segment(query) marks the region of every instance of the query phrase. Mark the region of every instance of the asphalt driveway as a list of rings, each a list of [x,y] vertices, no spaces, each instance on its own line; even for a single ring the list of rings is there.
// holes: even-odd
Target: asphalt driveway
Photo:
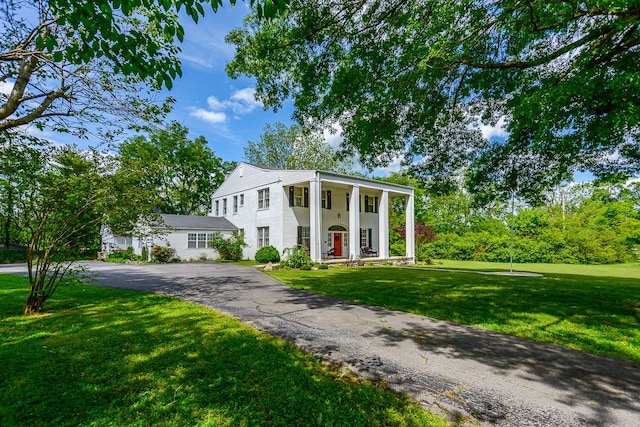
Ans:
[[[322,357],[345,364],[354,371],[369,378],[386,380],[392,388],[409,394],[432,411],[446,413],[454,418],[467,417],[483,425],[514,426],[640,426],[640,364],[594,355],[423,317],[349,302],[290,288],[252,268],[216,263],[187,263],[160,265],[131,265],[91,262],[87,265],[100,276],[99,285],[168,295],[217,309],[259,329],[284,338]],[[0,272],[18,272],[20,267],[0,265]]]

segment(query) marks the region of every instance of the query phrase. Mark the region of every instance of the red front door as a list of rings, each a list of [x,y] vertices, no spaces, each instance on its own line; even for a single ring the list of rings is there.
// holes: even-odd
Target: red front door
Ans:
[[[342,256],[342,233],[333,233],[333,246],[335,250],[334,252],[334,256]]]

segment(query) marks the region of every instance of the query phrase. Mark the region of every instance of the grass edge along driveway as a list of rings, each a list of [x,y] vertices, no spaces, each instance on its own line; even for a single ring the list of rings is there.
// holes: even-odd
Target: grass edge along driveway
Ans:
[[[259,332],[230,317],[208,308],[158,295],[88,286],[62,287],[48,303],[44,313],[26,317],[20,315],[27,293],[27,278],[2,274],[0,278],[0,358],[3,364],[0,380],[0,425],[103,426],[147,425],[174,426],[312,425],[399,426],[445,426],[445,420],[422,409],[418,403],[379,384],[368,383],[349,373],[333,369],[314,357],[273,336]]]
[[[640,279],[640,271],[621,266],[618,273],[584,274],[578,266],[556,266],[555,271],[547,265],[544,277],[519,277],[420,269],[405,267],[366,266],[362,267],[333,267],[328,270],[303,271],[277,270],[268,274],[287,285],[360,303],[388,308],[461,324],[469,325],[542,342],[558,344],[578,350],[640,362]],[[465,263],[457,262],[442,267],[461,268]]]

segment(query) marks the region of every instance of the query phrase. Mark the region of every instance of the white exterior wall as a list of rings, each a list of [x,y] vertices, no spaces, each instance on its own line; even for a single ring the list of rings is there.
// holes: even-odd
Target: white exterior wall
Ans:
[[[311,197],[311,181],[319,179],[320,201],[322,192],[331,191],[332,209],[320,208],[320,246],[321,256],[325,256],[330,247],[328,227],[337,225],[345,228],[349,234],[347,241],[357,242],[356,248],[343,247],[343,257],[347,257],[351,251],[360,257],[360,229],[372,230],[370,246],[380,254],[388,254],[388,249],[380,250],[379,246],[381,242],[388,243],[388,238],[380,238],[381,221],[379,212],[365,212],[365,195],[377,199],[379,208],[384,190],[389,198],[412,195],[412,189],[388,183],[363,179],[330,173],[311,171],[272,170],[241,163],[228,177],[212,196],[212,216],[216,216],[215,203],[219,203],[218,216],[223,216],[238,228],[244,230],[245,240],[249,246],[244,251],[243,257],[253,259],[257,250],[258,238],[257,227],[269,227],[270,245],[276,247],[280,252],[297,244],[297,226],[311,227],[310,217],[311,199],[308,207],[289,207],[289,186],[309,188],[309,197]],[[347,211],[346,194],[352,194],[353,185],[358,185],[362,209],[358,213],[358,230],[351,230],[349,216],[351,212]],[[270,195],[270,205],[268,209],[258,209],[258,191],[269,187]],[[233,214],[233,197],[244,194],[244,206],[239,206],[237,213]],[[227,199],[227,214],[223,214],[223,199]],[[388,234],[388,220],[384,231]]]

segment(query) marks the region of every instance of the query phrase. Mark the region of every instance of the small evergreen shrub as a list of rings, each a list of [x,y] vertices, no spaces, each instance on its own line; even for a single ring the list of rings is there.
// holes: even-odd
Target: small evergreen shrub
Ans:
[[[329,265],[327,264],[319,264],[317,268],[320,270],[324,270],[329,269]]]
[[[273,246],[265,246],[257,250],[255,257],[255,260],[260,263],[276,262],[280,262],[280,255],[278,250]]]
[[[308,264],[307,264],[300,266],[300,270],[303,270],[308,271],[312,270],[312,266]]]

